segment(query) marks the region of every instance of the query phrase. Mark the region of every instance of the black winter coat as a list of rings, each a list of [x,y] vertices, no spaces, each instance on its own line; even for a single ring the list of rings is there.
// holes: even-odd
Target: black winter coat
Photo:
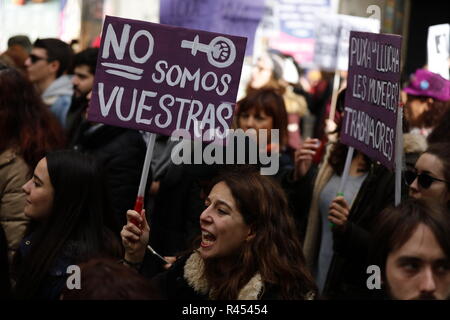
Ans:
[[[72,242],[69,244],[64,246],[60,252],[55,258],[54,262],[46,274],[38,291],[32,299],[41,300],[58,300],[62,292],[66,286],[66,282],[68,275],[67,271],[69,266],[77,264],[76,258],[77,246],[77,242]],[[23,239],[20,245],[15,262],[15,269],[20,270],[25,262],[26,258],[30,253],[34,244],[33,237],[33,233]],[[15,279],[19,281],[21,279]]]
[[[313,192],[314,183],[314,179],[318,171],[316,166],[312,166],[305,176],[295,181],[293,178],[294,174],[294,169],[288,169],[280,171],[280,173],[277,177],[277,180],[284,191],[288,201],[289,207],[295,222],[301,243],[303,243],[306,231],[306,228],[308,220],[308,216]]]
[[[149,211],[150,220],[152,231],[150,237],[150,243],[155,250],[163,255],[170,256],[174,256],[191,247],[193,239],[200,234],[199,218],[204,208],[204,199],[201,198],[201,189],[200,182],[204,180],[208,180],[215,174],[217,170],[215,166],[200,165],[174,165],[172,162],[168,167],[167,173],[160,182],[160,189],[156,198],[153,210]]]
[[[81,152],[92,155],[99,163],[102,168],[104,168],[107,178],[114,214],[119,225],[122,226],[126,223],[126,212],[134,207],[134,203],[136,198],[140,181],[146,150],[146,145],[140,133],[134,130],[123,128],[104,125],[92,126],[85,121],[78,130],[71,144],[72,148]],[[147,186],[151,185],[148,181]]]

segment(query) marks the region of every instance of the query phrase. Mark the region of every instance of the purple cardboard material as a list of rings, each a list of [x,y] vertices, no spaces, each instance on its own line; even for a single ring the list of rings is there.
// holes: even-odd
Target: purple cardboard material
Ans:
[[[245,38],[140,21],[107,16],[103,28],[92,96],[88,113],[88,120],[123,127],[167,135],[171,135],[176,129],[186,129],[193,138],[201,138],[206,132],[215,133],[216,138],[220,137],[224,130],[230,128],[234,110],[246,44]],[[214,139],[213,135],[208,135],[210,140]]]
[[[380,162],[392,170],[395,166],[396,121],[399,104],[400,93],[401,45],[402,37],[397,35],[377,34],[351,31],[349,47],[349,67],[345,100],[345,110],[340,139],[344,143],[355,148],[368,156],[372,159]]]
[[[250,57],[253,53],[253,49],[256,30],[266,10],[264,1],[244,0],[187,0],[165,0],[160,2],[160,23],[165,24],[182,27],[203,30],[220,33],[229,33],[234,35],[246,37],[247,43],[246,55]]]

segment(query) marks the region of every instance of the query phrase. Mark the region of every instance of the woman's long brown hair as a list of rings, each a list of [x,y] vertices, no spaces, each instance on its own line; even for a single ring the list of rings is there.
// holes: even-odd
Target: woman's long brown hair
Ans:
[[[59,149],[64,147],[65,139],[65,135],[57,120],[51,113],[49,109],[43,102],[31,83],[18,71],[12,68],[4,68],[0,67],[0,152],[12,148],[23,157],[29,168],[34,168],[40,159],[42,159],[48,151]]]
[[[288,203],[283,191],[271,178],[263,176],[252,168],[246,167],[225,172],[213,183],[224,182],[231,191],[245,223],[250,226],[255,236],[244,243],[242,249],[237,255],[228,270],[223,270],[220,259],[206,260],[205,265],[205,273],[209,283],[213,289],[213,298],[222,300],[229,299],[237,299],[240,291],[243,287],[256,273],[260,274],[265,285],[269,284],[279,290],[282,299],[305,299],[308,294],[316,291],[316,286],[310,273],[307,269],[305,260],[293,219],[289,211]]]

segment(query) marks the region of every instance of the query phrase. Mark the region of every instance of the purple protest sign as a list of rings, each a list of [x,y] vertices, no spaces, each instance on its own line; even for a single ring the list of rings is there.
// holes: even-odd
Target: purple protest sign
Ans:
[[[165,0],[160,2],[160,23],[187,28],[191,28],[220,33],[227,33],[248,38],[247,43],[246,55],[252,55],[256,30],[266,10],[264,1],[244,0],[188,0]]]
[[[396,123],[400,92],[400,78],[401,36],[358,32],[350,32],[348,84],[345,99],[345,111],[341,133],[341,141],[346,144],[355,148],[364,153],[371,158],[380,162],[388,168],[393,169],[395,161]]]
[[[185,129],[194,139],[209,136],[209,140],[223,137],[225,130],[230,128],[233,115],[246,44],[245,38],[163,25],[140,21],[107,16],[104,23],[93,91],[88,116],[90,121],[147,131],[170,136],[176,129]]]

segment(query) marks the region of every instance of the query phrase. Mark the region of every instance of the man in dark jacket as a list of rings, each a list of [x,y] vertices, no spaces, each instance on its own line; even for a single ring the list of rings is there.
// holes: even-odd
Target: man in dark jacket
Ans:
[[[68,137],[68,141],[70,141],[75,133],[83,118],[83,115],[88,105],[87,95],[92,90],[93,86],[98,54],[98,48],[88,48],[75,55],[73,65],[74,71],[74,75],[72,79],[73,89],[74,92],[71,100],[71,104],[66,117],[66,129]]]
[[[107,177],[111,197],[112,207],[120,225],[124,225],[126,222],[125,216],[128,209],[132,209],[138,192],[139,183],[146,151],[146,145],[140,133],[134,130],[100,124],[95,124],[85,121],[81,125],[72,143],[72,148],[81,152],[90,154],[97,159],[104,169]]]
[[[96,158],[105,171],[108,182],[112,205],[117,223],[121,226],[126,223],[126,213],[128,209],[132,209],[137,195],[144,161],[146,152],[146,144],[140,132],[130,129],[89,122],[87,119],[83,119],[70,143],[70,147],[81,152],[90,154]],[[86,96],[90,100],[90,93]],[[151,184],[147,182],[147,187]]]

